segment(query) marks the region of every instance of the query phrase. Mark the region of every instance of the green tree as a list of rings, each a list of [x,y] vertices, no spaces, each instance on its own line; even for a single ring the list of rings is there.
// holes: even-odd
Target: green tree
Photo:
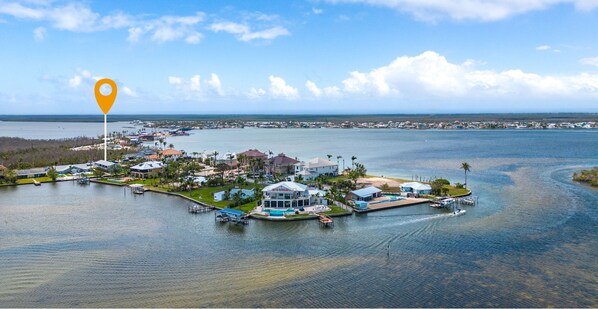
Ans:
[[[49,167],[51,168],[47,171],[46,175],[54,181],[57,179],[58,175],[54,167]]]
[[[98,168],[93,168],[92,170],[93,174],[96,178],[100,178],[104,176],[104,172]]]
[[[295,176],[294,180],[295,182],[302,183],[304,180],[302,175],[298,175],[296,176]]]
[[[354,161],[358,158],[354,155],[351,157],[352,169],[354,169]]]
[[[464,171],[465,177],[465,181],[464,186],[467,186],[467,173],[470,172],[471,167],[469,163],[465,162],[464,161],[461,165],[461,169],[465,170]]]
[[[17,175],[15,171],[10,169],[6,171],[4,176],[7,182],[13,184],[15,184],[17,181]]]

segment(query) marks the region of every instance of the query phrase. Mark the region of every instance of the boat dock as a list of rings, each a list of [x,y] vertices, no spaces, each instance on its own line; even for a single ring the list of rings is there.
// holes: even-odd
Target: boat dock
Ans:
[[[249,215],[244,213],[243,211],[228,208],[224,208],[215,212],[215,221],[223,223],[229,222],[237,224],[246,225],[249,223]]]
[[[195,204],[191,205],[189,205],[188,208],[189,213],[197,214],[200,213],[204,213],[209,212],[213,210],[213,208]]]
[[[390,202],[381,203],[373,204],[369,204],[367,209],[353,209],[357,213],[364,213],[383,210],[388,209],[403,207],[422,204],[429,203],[430,201],[429,199],[421,198],[409,198],[411,199],[406,199]]]
[[[321,226],[326,227],[332,227],[334,226],[334,222],[331,217],[328,216],[323,214],[320,214],[319,217],[319,221]]]

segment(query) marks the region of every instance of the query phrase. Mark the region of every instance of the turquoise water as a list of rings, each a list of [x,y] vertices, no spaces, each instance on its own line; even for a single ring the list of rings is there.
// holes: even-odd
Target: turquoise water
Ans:
[[[572,172],[598,164],[598,131],[425,131],[320,129],[268,130],[206,130],[167,140],[188,152],[217,149],[221,152],[254,148],[282,152],[304,159],[318,155],[356,156],[372,174],[400,177],[440,177],[463,182],[460,162],[467,161],[473,166],[467,182],[479,197],[479,206],[468,208],[465,216],[451,217],[446,210],[415,206],[335,219],[334,229],[320,228],[317,221],[275,222],[252,221],[247,227],[215,223],[213,213],[190,215],[183,199],[151,193],[136,197],[117,187],[93,184],[89,186],[66,183],[0,188],[0,305],[4,307],[107,306],[156,306],[179,307],[212,306],[336,307],[421,307],[436,306],[459,307],[598,307],[598,211],[598,190],[571,182]]]

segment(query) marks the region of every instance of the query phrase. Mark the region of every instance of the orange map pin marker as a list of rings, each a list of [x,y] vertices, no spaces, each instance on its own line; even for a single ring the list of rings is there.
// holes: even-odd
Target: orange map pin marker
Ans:
[[[101,109],[105,115],[108,113],[115,101],[117,93],[117,86],[113,80],[106,78],[104,78],[97,81],[95,85],[95,97],[98,104]],[[106,84],[111,87],[111,93],[107,95],[103,95],[100,91],[100,87]]]

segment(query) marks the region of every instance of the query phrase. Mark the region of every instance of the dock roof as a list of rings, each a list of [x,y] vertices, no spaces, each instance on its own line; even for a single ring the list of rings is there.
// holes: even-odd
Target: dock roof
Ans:
[[[217,211],[220,213],[236,216],[238,216],[239,217],[244,215],[245,213],[242,211],[228,208],[224,208],[224,209]]]

